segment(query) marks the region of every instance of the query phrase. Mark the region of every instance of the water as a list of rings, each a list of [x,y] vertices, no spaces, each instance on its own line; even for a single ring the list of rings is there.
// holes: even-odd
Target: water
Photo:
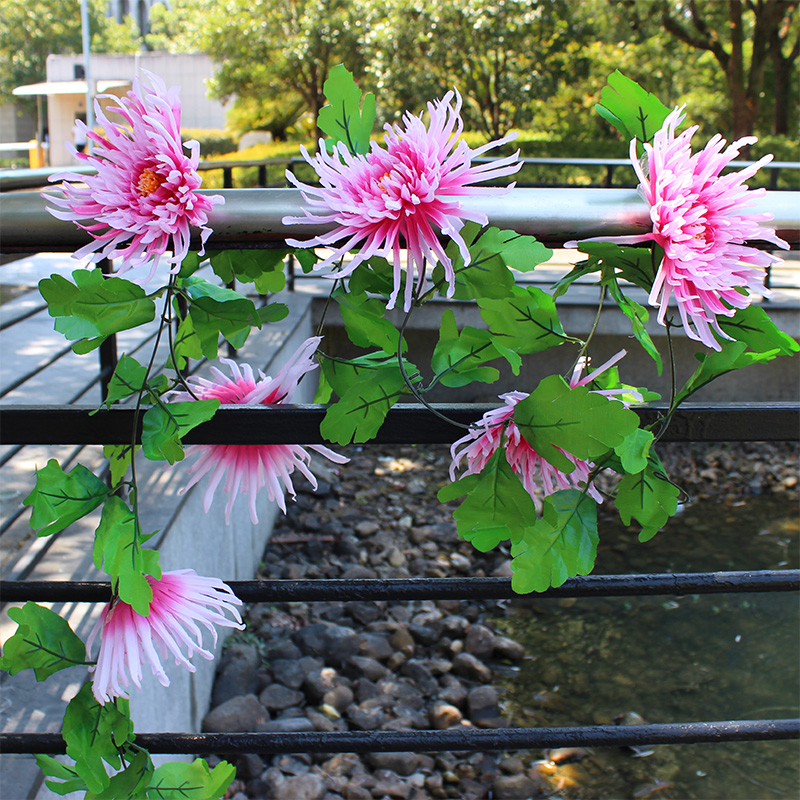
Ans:
[[[506,709],[517,725],[565,725],[608,724],[623,715],[653,723],[684,721],[794,717],[800,715],[800,644],[797,596],[791,593],[747,594],[588,600],[525,600],[518,603],[514,614],[500,623],[533,654],[505,685]],[[621,748],[600,748],[574,763],[537,765],[544,790],[564,798],[680,798],[706,800],[752,800],[800,796],[800,743],[768,742],[661,746],[643,758]],[[797,567],[798,561],[798,517],[796,501],[762,497],[733,505],[713,500],[688,508],[649,544],[638,544],[633,533],[610,521],[603,524],[596,573],[728,570]]]

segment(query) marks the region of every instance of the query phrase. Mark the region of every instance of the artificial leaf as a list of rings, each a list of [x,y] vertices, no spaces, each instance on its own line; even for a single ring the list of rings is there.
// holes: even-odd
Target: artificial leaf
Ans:
[[[188,277],[198,270],[201,264],[205,259],[200,257],[199,252],[189,251],[186,255],[181,263],[178,273],[178,278],[184,278]]]
[[[101,794],[97,795],[88,791],[84,800],[107,800],[111,798],[119,798],[119,800],[147,800],[146,790],[150,787],[151,781],[154,771],[154,766],[148,752],[131,746],[126,746],[123,753],[124,758],[127,765],[124,770],[117,773],[110,778],[108,786]]]
[[[482,552],[486,552],[506,540],[518,541],[526,528],[536,521],[536,512],[533,500],[524,487],[508,462],[504,447],[498,447],[480,474],[466,476],[457,481],[442,488],[438,494],[439,501],[446,502],[467,494],[465,499],[453,514],[460,537],[472,543],[475,548]]]
[[[322,89],[329,104],[320,109],[317,126],[328,135],[333,142],[343,142],[352,154],[366,154],[370,147],[370,137],[375,117],[375,97],[371,92],[365,95],[362,102],[362,94],[349,71],[341,64],[331,69]]]
[[[551,587],[561,586],[569,577],[589,574],[593,568],[599,539],[597,529],[597,505],[586,493],[576,489],[558,491],[545,498],[541,518],[532,526],[525,530],[524,536],[512,546],[512,587],[517,593],[541,592]]]
[[[500,234],[510,232],[502,232],[495,228],[490,228],[480,238],[474,240],[481,228],[475,223],[466,223],[460,232],[469,249],[470,261],[467,265],[456,242],[451,241],[445,250],[451,261],[454,274],[454,295],[456,299],[467,300],[485,297],[494,298],[502,298],[510,295],[514,286],[514,276],[507,266],[503,253],[505,241]],[[432,275],[435,286],[440,287],[446,285],[444,267],[438,263]]]
[[[491,227],[485,231],[476,244],[476,248],[482,248],[489,252],[496,252],[508,267],[518,271],[525,272],[532,271],[536,266],[549,260],[553,256],[553,251],[542,244],[534,236],[523,235],[511,230],[502,230],[495,227]]]
[[[248,337],[251,327],[261,327],[261,321],[256,308],[252,301],[228,288],[217,286],[195,275],[179,283],[180,288],[186,292],[191,300],[189,312],[196,333],[200,339],[203,355],[209,358],[216,358],[220,334],[236,348],[241,347]]]
[[[252,250],[227,250],[208,253],[213,271],[226,283],[231,283],[234,277],[243,283],[254,283],[258,292],[262,294],[277,293],[284,289],[286,282],[284,259],[290,251],[285,249]]]
[[[646,468],[651,447],[654,441],[654,436],[652,432],[641,428],[636,428],[618,445],[613,450],[620,459],[622,468],[627,474],[637,474]]]
[[[184,453],[180,440],[183,435],[198,425],[212,418],[220,404],[218,399],[165,403],[161,402],[147,410],[143,417],[142,444],[145,456],[152,460],[166,460],[171,464],[183,459]]]
[[[170,762],[155,769],[147,795],[148,800],[220,800],[226,793],[228,787],[235,777],[236,771],[232,764],[222,761],[211,770],[205,760],[197,759],[192,762]]]
[[[188,359],[203,359],[203,344],[196,330],[192,317],[188,315],[181,320],[174,339],[173,348],[176,363],[172,366],[177,370],[182,370],[186,368]],[[177,299],[175,304],[177,312]]]
[[[35,488],[24,500],[22,504],[32,506],[30,521],[31,528],[36,529],[39,536],[46,536],[60,531],[101,505],[110,492],[110,488],[89,470],[81,464],[76,465],[69,473],[65,473],[55,459],[50,459],[45,467],[36,471],[37,478]]]
[[[329,386],[339,397],[343,396],[351,384],[369,372],[388,366],[397,365],[396,356],[390,356],[383,352],[373,352],[348,360],[326,356],[321,360],[322,372]],[[317,401],[327,403],[327,399]],[[413,366],[407,364],[407,368]]]
[[[66,746],[66,754],[75,761],[75,769],[85,782],[89,791],[98,795],[109,787],[109,777],[103,762],[108,763],[116,771],[121,767],[119,751],[133,736],[133,726],[129,713],[127,700],[118,699],[102,705],[93,696],[91,683],[87,683],[69,703],[64,716],[62,733]]]
[[[348,290],[354,293],[367,292],[381,295],[388,297],[394,290],[393,267],[384,257],[373,257],[366,262],[362,262],[350,275],[348,281]]]
[[[137,394],[144,389],[147,376],[147,367],[141,364],[134,358],[122,353],[117,363],[107,389],[105,404],[108,409],[113,403],[126,398],[133,394]]]
[[[366,370],[348,385],[342,394],[338,393],[341,399],[329,407],[320,426],[320,431],[327,440],[343,445],[353,442],[364,442],[374,437],[380,428],[389,410],[394,404],[397,398],[407,390],[406,383],[396,361],[372,370]]]
[[[134,451],[131,445],[103,445],[103,451],[104,457],[108,459],[112,486],[116,487],[124,478],[131,463],[131,456]]]
[[[135,612],[147,617],[152,599],[152,590],[145,576],[161,579],[158,551],[143,549],[142,544],[151,537],[142,535],[136,515],[120,497],[112,496],[106,501],[99,526],[96,531],[93,555],[94,565],[110,575],[121,600],[132,606]]]
[[[259,319],[262,324],[276,322],[285,319],[289,314],[289,309],[287,305],[283,303],[275,302],[259,307],[257,311]]]
[[[433,352],[431,364],[437,382],[449,387],[462,387],[474,381],[492,383],[499,378],[499,371],[493,367],[483,366],[487,362],[498,357],[502,354],[494,347],[492,334],[485,330],[467,326],[459,333],[453,311],[447,308],[442,315],[438,342]],[[517,375],[521,361],[518,355],[512,351],[506,351],[501,355],[510,356]]]
[[[752,304],[744,308],[737,310],[733,317],[718,316],[717,321],[723,331],[734,340],[745,343],[750,351],[757,353],[773,353],[775,357],[779,355],[792,355],[800,350],[800,345],[789,335],[777,328],[763,308]],[[715,333],[717,340],[723,343],[727,341]]]
[[[629,525],[633,517],[643,527],[638,539],[643,542],[649,540],[664,526],[670,517],[676,513],[679,489],[667,480],[657,461],[652,458],[646,469],[638,473],[625,475],[618,486],[615,503],[624,524]]]
[[[650,142],[655,134],[663,124],[670,111],[659,99],[642,88],[639,84],[623,75],[617,70],[608,77],[608,84],[601,90],[600,101],[595,107],[600,116],[617,128],[628,141],[636,137],[641,142]]]
[[[355,293],[347,291],[339,285],[331,296],[339,306],[347,334],[353,344],[360,347],[368,348],[377,347],[390,354],[397,354],[399,333],[394,323],[385,318],[386,307],[385,302],[377,298],[368,299],[365,293]],[[407,349],[403,341],[403,350]]]
[[[621,443],[639,424],[639,417],[618,401],[606,397],[583,386],[570,387],[560,375],[551,375],[541,381],[533,393],[519,402],[515,408],[514,419],[524,438],[538,454],[562,472],[571,473],[575,466],[561,451],[565,451],[578,459],[587,460],[595,459]]]
[[[661,375],[663,368],[661,356],[646,328],[649,317],[648,311],[637,302],[623,294],[615,276],[606,282],[609,292],[619,307],[631,322],[632,332],[636,339],[655,362],[658,374]]]
[[[86,784],[74,768],[48,755],[38,753],[35,757],[37,764],[46,778],[58,778],[59,782],[46,780],[45,784],[54,792],[62,796],[77,791],[86,791]]]
[[[312,271],[314,267],[319,260],[319,257],[314,249],[303,248],[299,248],[293,251],[293,255],[301,266],[302,271],[306,274]]]
[[[623,246],[612,242],[597,242],[585,241],[578,244],[579,251],[587,254],[590,258],[575,265],[573,270],[554,284],[554,297],[558,298],[565,293],[568,287],[579,278],[594,272],[600,272],[603,281],[618,280],[625,280],[649,292],[653,284],[657,268],[664,252],[654,246],[640,247]]]
[[[23,607],[10,607],[7,614],[17,625],[17,630],[4,644],[3,655],[0,659],[0,667],[13,675],[22,670],[30,668],[34,670],[37,681],[41,681],[60,670],[85,663],[85,647],[83,641],[74,633],[66,620],[51,610],[29,600]]]
[[[568,339],[558,318],[555,302],[552,297],[540,289],[531,286],[526,288],[514,287],[511,296],[500,299],[482,298],[478,299],[482,317],[493,335],[498,338],[502,345],[522,354],[539,352],[564,343]]]
[[[713,380],[731,371],[755,364],[762,363],[772,360],[780,354],[779,348],[762,352],[748,352],[746,342],[722,342],[720,352],[704,353],[696,353],[695,358],[699,361],[699,365],[676,396],[674,404],[676,406]]]
[[[40,293],[47,302],[50,315],[55,318],[55,329],[71,340],[80,340],[72,348],[77,353],[87,353],[99,346],[109,335],[139,326],[153,320],[155,316],[155,304],[138,285],[118,277],[105,277],[99,268],[91,270],[77,270],[73,272],[74,284],[62,276],[55,274],[39,282]]]

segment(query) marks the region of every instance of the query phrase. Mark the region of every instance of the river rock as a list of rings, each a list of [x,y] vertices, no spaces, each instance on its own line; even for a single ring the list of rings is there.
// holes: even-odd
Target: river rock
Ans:
[[[277,787],[274,793],[274,800],[322,800],[326,793],[327,789],[323,780],[319,775],[310,773],[303,775],[290,777]]]
[[[523,659],[525,655],[525,649],[523,645],[510,638],[502,636],[497,636],[494,641],[494,657],[514,661],[518,661]]]
[[[468,679],[485,683],[489,683],[492,678],[492,672],[489,668],[473,655],[469,653],[463,652],[457,654],[453,659],[453,671],[457,674]]]
[[[258,669],[261,662],[261,658],[256,647],[248,644],[234,644],[225,651],[220,670],[215,682],[212,697],[212,708],[238,696],[254,693],[258,687]]]
[[[377,633],[363,633],[360,637],[360,655],[378,661],[386,661],[394,655],[395,651],[388,639],[385,635]]]
[[[429,713],[431,724],[438,730],[443,730],[461,724],[462,720],[462,715],[458,708],[453,705],[438,699],[432,705]]]
[[[289,688],[278,683],[275,683],[264,689],[259,696],[259,701],[269,710],[281,711],[290,707],[298,705],[305,700],[305,695],[301,692]]]
[[[419,758],[416,753],[406,752],[377,752],[366,755],[366,762],[374,769],[390,770],[401,776],[408,776],[415,772],[419,763]]]
[[[342,684],[344,680],[342,676],[332,667],[324,667],[312,671],[306,676],[304,684],[307,695],[311,701],[317,703],[321,701],[325,694],[337,686]]]
[[[357,654],[362,646],[359,636],[350,628],[335,624],[315,623],[306,626],[295,633],[293,638],[295,642],[306,655],[322,657],[328,662],[339,665],[350,657]]]
[[[348,686],[341,684],[331,689],[324,694],[321,700],[323,704],[334,708],[341,713],[353,702],[354,697],[354,693]]]
[[[536,795],[537,791],[537,785],[524,774],[518,774],[514,775],[498,775],[494,780],[492,784],[492,789],[493,797],[497,800],[526,800]]]
[[[366,656],[352,656],[346,663],[343,668],[343,674],[350,678],[355,679],[364,678],[372,682],[377,681],[389,674],[389,670],[377,660]]]
[[[490,658],[494,652],[495,644],[495,637],[494,633],[483,625],[473,624],[469,628],[466,635],[464,643],[465,652],[482,659]]]
[[[238,732],[255,731],[258,725],[269,720],[269,713],[261,704],[253,693],[230,699],[211,710],[203,719],[202,728],[203,732]]]
[[[258,732],[271,732],[294,733],[311,732],[315,730],[314,723],[305,716],[298,716],[296,717],[287,717],[258,723],[254,729]]]

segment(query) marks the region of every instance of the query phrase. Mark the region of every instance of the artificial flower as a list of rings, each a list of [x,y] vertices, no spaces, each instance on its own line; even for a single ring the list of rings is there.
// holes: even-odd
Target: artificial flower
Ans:
[[[62,180],[63,197],[47,194],[45,198],[59,208],[47,208],[58,219],[72,220],[93,236],[93,241],[75,253],[74,258],[90,257],[95,262],[104,258],[118,259],[117,274],[149,263],[149,274],[136,282],[145,283],[152,278],[162,257],[176,272],[190,248],[190,226],[200,227],[202,246],[212,231],[207,225],[208,213],[214,204],[225,202],[221,196],[204,196],[197,193],[202,181],[198,174],[199,144],[193,140],[182,144],[180,134],[180,104],[177,87],[167,90],[163,81],[153,74],[145,73],[150,89],[146,92],[138,76],[124,99],[105,94],[116,102],[107,109],[120,117],[120,121],[111,121],[96,101],[95,112],[103,133],[88,130],[84,122],[76,121],[92,144],[91,152],[80,153],[69,143],[67,147],[78,161],[97,170],[95,176],[66,172],[54,174],[50,181]]]
[[[130,684],[141,689],[142,665],[148,662],[152,672],[164,687],[170,683],[161,662],[171,652],[176,662],[194,673],[196,669],[189,659],[196,653],[211,661],[215,654],[203,647],[203,633],[198,623],[210,632],[214,646],[217,640],[216,626],[244,629],[237,607],[242,604],[226,584],[217,578],[199,576],[192,569],[163,572],[161,579],[145,576],[153,594],[148,615],[144,617],[118,598],[107,604],[87,640],[86,656],[89,661],[94,640],[100,635],[100,649],[96,664],[93,668],[93,693],[98,702],[104,704],[114,697],[127,698]]]
[[[451,446],[450,480],[455,480],[457,471],[462,461],[466,461],[465,474],[480,474],[502,443],[509,464],[539,508],[538,485],[545,496],[560,490],[586,488],[587,493],[598,503],[602,502],[602,497],[589,478],[594,465],[558,448],[575,467],[568,473],[562,472],[537,453],[524,437],[513,419],[515,406],[529,394],[513,391],[499,396],[505,405],[487,412],[469,432]],[[627,353],[623,350],[586,376],[580,377],[587,362],[584,358],[579,359],[568,384],[573,388],[590,384],[601,374],[610,368]],[[641,401],[641,395],[628,387],[611,389],[592,390],[605,396],[617,398],[627,407],[631,401]]]
[[[718,316],[730,317],[751,303],[754,294],[769,294],[764,285],[765,269],[779,259],[746,243],[751,240],[767,241],[781,248],[788,248],[788,244],[777,236],[774,229],[759,224],[773,218],[770,213],[745,213],[752,200],[766,193],[763,188],[749,191],[745,182],[773,157],[768,155],[748,167],[721,176],[722,171],[740,152],[740,148],[755,143],[757,137],[744,137],[725,147],[726,141],[718,134],[711,138],[703,150],[692,155],[691,140],[699,126],[692,126],[676,137],[675,130],[684,118],[681,108],[675,108],[655,135],[652,144],[644,143],[645,155],[641,164],[636,155],[636,139],[630,143],[630,157],[640,182],[639,191],[649,205],[653,231],[647,234],[604,238],[624,245],[652,240],[664,249],[664,254],[649,295],[649,304],[659,308],[657,319],[663,326],[670,299],[674,297],[686,335],[718,351],[722,349],[713,332],[723,339],[730,339],[719,326]]]
[[[317,480],[309,468],[311,456],[301,445],[193,445],[186,452],[199,458],[188,470],[193,475],[182,493],[198,483],[205,475],[211,474],[203,499],[203,508],[208,512],[219,484],[227,474],[223,489],[228,496],[225,513],[228,524],[234,501],[239,493],[249,495],[250,519],[257,524],[256,495],[265,486],[270,498],[286,513],[284,489],[294,497],[295,493],[290,475],[297,468],[316,489]],[[274,378],[260,372],[258,381],[249,365],[221,359],[231,370],[232,379],[212,366],[213,381],[197,377],[188,378],[192,392],[178,390],[170,393],[168,399],[175,401],[218,399],[223,404],[258,405],[290,403],[301,377],[318,366],[312,359],[321,337],[307,339]],[[307,445],[310,449],[338,464],[346,463],[348,459],[321,445]]]
[[[489,221],[483,212],[465,209],[460,201],[463,197],[504,194],[512,187],[474,187],[476,183],[517,173],[521,165],[517,154],[474,166],[471,160],[516,138],[515,132],[473,150],[460,137],[463,130],[460,94],[450,91],[439,101],[428,103],[429,126],[419,117],[405,113],[402,126],[385,125],[385,149],[373,141],[366,155],[352,155],[341,141],[328,152],[324,140],[320,140],[318,154],[312,159],[304,148],[303,155],[314,168],[321,183],[320,187],[303,184],[287,171],[287,180],[302,190],[305,201],[312,207],[301,217],[285,217],[284,224],[336,224],[333,230],[307,241],[286,240],[292,247],[333,247],[333,252],[315,267],[321,271],[338,263],[350,249],[361,247],[350,262],[333,273],[337,278],[350,274],[359,264],[375,256],[383,256],[393,264],[394,287],[387,306],[393,309],[400,289],[405,265],[404,309],[408,310],[424,282],[426,263],[441,263],[448,286],[448,297],[453,295],[455,278],[452,262],[439,239],[441,233],[454,240],[466,265],[470,262],[469,248],[459,232],[467,219],[485,225]],[[406,263],[400,253],[403,248],[407,250]]]

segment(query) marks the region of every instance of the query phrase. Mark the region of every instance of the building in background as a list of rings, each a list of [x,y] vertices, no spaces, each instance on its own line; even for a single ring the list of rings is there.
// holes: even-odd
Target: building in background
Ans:
[[[121,96],[129,89],[134,77],[146,70],[160,76],[168,86],[180,85],[182,106],[182,128],[224,129],[227,106],[207,96],[206,82],[214,73],[213,63],[206,54],[178,54],[139,52],[130,55],[92,54],[92,77],[98,95],[105,93]],[[65,147],[65,142],[72,141],[74,123],[77,118],[86,119],[86,87],[82,54],[70,55],[50,55],[47,60],[47,80],[43,83],[17,88],[15,94],[47,98],[47,106],[40,123],[49,143],[49,164],[54,167],[71,165],[74,161]]]

